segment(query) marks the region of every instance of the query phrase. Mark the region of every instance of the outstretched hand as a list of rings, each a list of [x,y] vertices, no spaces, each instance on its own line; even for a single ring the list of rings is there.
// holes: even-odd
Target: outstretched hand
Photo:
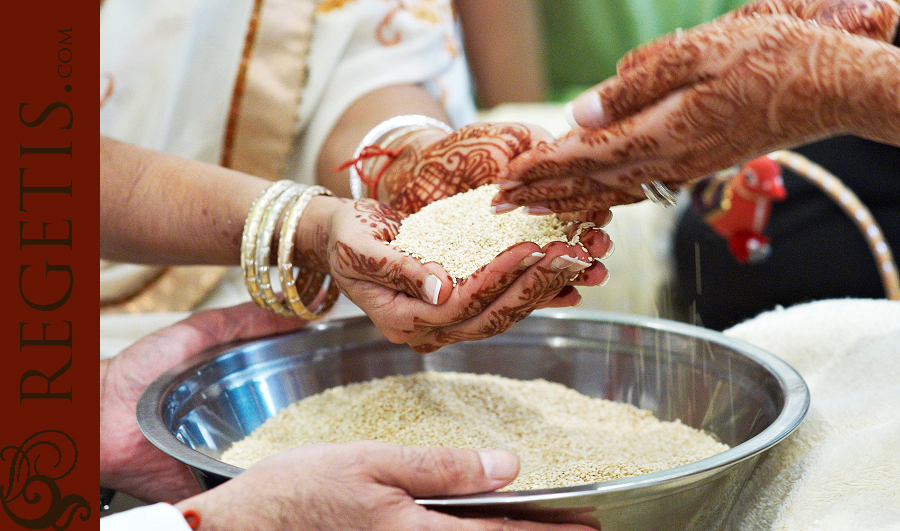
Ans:
[[[163,501],[172,503],[199,492],[201,488],[187,467],[158,449],[142,435],[136,419],[136,406],[141,395],[150,384],[167,370],[198,355],[206,349],[227,342],[285,332],[301,327],[306,322],[298,318],[287,319],[273,314],[251,302],[232,307],[199,312],[178,323],[155,332],[139,340],[114,357],[100,362],[100,485],[121,491],[147,502]]]
[[[893,37],[900,12],[896,3],[884,0],[780,0],[757,1],[698,27],[668,35],[630,52],[619,63],[618,74],[573,101],[572,117],[581,126],[555,142],[543,144],[513,160],[501,180],[505,184],[493,204],[533,205],[560,212],[600,209],[644,200],[641,184],[657,180],[674,187],[735,164],[833,134],[846,133],[900,145],[900,125],[896,119],[896,102],[900,96],[900,84],[896,83],[900,50],[883,42]]]
[[[287,530],[363,530],[372,531],[408,529],[454,531],[590,531],[586,526],[547,524],[497,519],[459,518],[431,510],[414,502],[414,497],[472,494],[496,490],[510,483],[518,473],[518,459],[507,450],[487,450],[405,447],[370,441],[337,444],[302,446],[268,457],[222,485],[176,505],[180,511],[194,510],[200,515],[200,531]]]
[[[599,228],[586,229],[581,235],[582,246],[553,242],[542,248],[533,243],[520,243],[504,251],[489,264],[455,284],[443,268],[435,263],[423,263],[386,244],[396,236],[402,215],[375,200],[345,200],[324,197],[310,207],[318,209],[332,202],[326,226],[314,232],[324,235],[316,244],[315,256],[324,257],[325,263],[316,267],[327,268],[343,293],[362,309],[391,342],[408,344],[418,352],[429,352],[447,344],[486,338],[501,333],[536,309],[575,305],[581,297],[571,285],[598,285],[609,275],[602,263],[592,260],[605,256],[611,245],[608,236]]]
[[[448,134],[435,130],[424,131],[412,137],[408,145],[386,169],[380,187],[379,198],[396,211],[408,215],[435,201],[487,184],[496,183],[503,169],[518,155],[554,140],[552,135],[541,127],[517,123],[474,123]]]

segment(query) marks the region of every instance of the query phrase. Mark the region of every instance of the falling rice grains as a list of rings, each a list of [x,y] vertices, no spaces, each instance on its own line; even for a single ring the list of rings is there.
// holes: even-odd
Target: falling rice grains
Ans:
[[[513,245],[522,242],[532,242],[542,247],[550,242],[559,241],[574,245],[580,243],[580,232],[594,224],[583,223],[576,229],[571,239],[567,236],[575,222],[563,222],[555,215],[536,216],[527,214],[521,209],[498,215],[490,212],[490,201],[500,188],[494,184],[489,184],[431,203],[403,220],[396,238],[390,243],[405,253],[426,262],[436,262],[442,265],[449,275],[456,280],[466,278],[491,261],[499,254]]]
[[[558,383],[540,379],[525,381],[493,375],[449,372],[422,372],[409,375],[397,375],[327,389],[284,408],[245,438],[234,443],[222,456],[224,462],[245,468],[270,455],[298,445],[373,440],[411,446],[445,446],[461,448],[506,448],[519,455],[521,466],[518,478],[502,490],[526,490],[563,487],[618,479],[668,469],[720,453],[729,448],[706,433],[681,423],[660,421],[651,412],[627,404],[590,397]]]

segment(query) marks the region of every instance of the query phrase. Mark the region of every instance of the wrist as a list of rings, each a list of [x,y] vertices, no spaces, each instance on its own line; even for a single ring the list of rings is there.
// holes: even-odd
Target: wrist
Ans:
[[[332,196],[319,196],[311,200],[304,212],[295,235],[295,250],[294,255],[297,262],[323,273],[330,273],[328,248],[335,221],[339,220],[341,206],[351,200]]]
[[[246,286],[251,297],[259,306],[284,317],[298,316],[308,320],[318,319],[331,308],[340,293],[336,285],[327,274],[307,267],[304,262],[294,263],[297,252],[296,245],[300,222],[310,202],[318,196],[332,196],[331,192],[320,186],[306,186],[287,180],[280,180],[270,185],[254,200],[244,224],[241,242],[241,266]],[[278,294],[276,284],[280,284],[282,292]]]
[[[412,154],[420,152],[424,147],[439,141],[448,136],[446,131],[436,128],[428,128],[413,131],[406,134],[389,145],[388,149],[396,151],[397,155],[389,160],[385,161],[381,179],[376,183],[377,197],[386,204],[391,205],[399,190],[403,188],[404,178],[408,179],[413,177],[413,172],[416,159]]]
[[[399,115],[378,124],[365,135],[350,159],[339,166],[338,171],[349,167],[351,195],[355,199],[365,198],[367,190],[370,197],[377,199],[378,185],[381,176],[387,166],[397,156],[399,152],[389,150],[387,146],[394,143],[400,138],[414,131],[426,129],[439,129],[449,134],[453,130],[450,126],[443,122],[429,116],[421,115]],[[386,156],[386,161],[377,168],[371,167],[372,159]]]
[[[218,526],[217,519],[223,515],[213,507],[207,503],[210,493],[204,493],[181,501],[174,504],[175,509],[180,512],[191,530],[196,531],[215,531],[226,528]],[[228,529],[236,529],[235,522],[231,522]]]

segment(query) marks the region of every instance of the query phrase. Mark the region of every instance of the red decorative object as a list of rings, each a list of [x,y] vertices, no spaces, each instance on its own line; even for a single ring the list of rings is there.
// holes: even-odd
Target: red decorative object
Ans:
[[[741,166],[718,172],[695,183],[691,189],[691,206],[714,231],[727,240],[730,251],[738,262],[745,264],[762,262],[771,252],[770,239],[763,234],[771,213],[771,202],[783,200],[786,196],[780,164],[764,155]]]

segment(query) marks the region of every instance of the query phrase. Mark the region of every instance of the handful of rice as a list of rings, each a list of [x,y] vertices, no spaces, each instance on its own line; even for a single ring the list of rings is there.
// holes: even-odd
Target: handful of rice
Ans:
[[[561,221],[557,215],[536,216],[527,214],[521,209],[502,214],[493,214],[490,210],[490,201],[500,188],[494,184],[488,184],[429,204],[403,220],[396,238],[390,243],[406,254],[419,259],[423,262],[436,262],[443,266],[447,273],[456,280],[464,279],[492,261],[496,256],[513,245],[523,242],[532,242],[542,247],[550,242],[559,241],[572,245],[579,244],[580,231],[593,224]],[[573,225],[581,225],[570,240],[567,234]]]

